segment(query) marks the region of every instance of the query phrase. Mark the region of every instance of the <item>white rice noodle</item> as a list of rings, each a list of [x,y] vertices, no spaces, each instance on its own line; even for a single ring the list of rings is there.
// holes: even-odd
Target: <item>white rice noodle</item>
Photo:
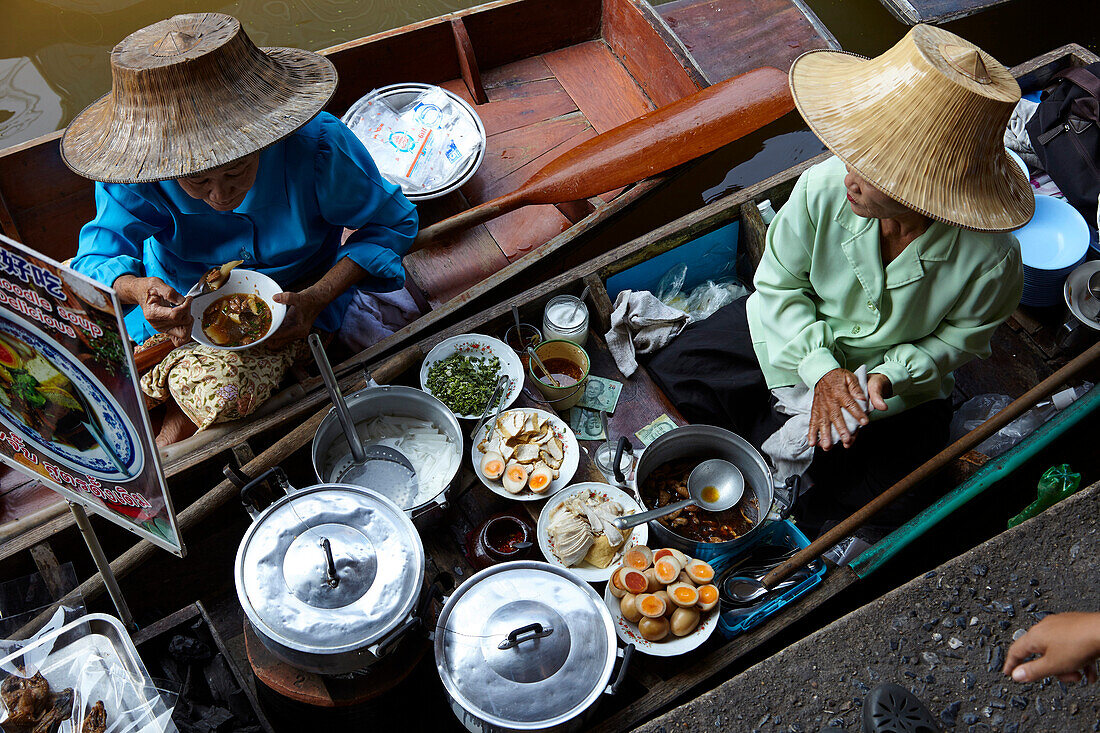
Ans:
[[[396,449],[406,456],[413,466],[419,483],[418,494],[413,506],[417,506],[437,496],[457,471],[460,459],[460,451],[454,441],[429,420],[408,417],[380,416],[356,424],[356,428],[364,446],[381,445]],[[327,466],[332,466],[347,457],[351,451],[342,435],[333,444],[327,455]]]

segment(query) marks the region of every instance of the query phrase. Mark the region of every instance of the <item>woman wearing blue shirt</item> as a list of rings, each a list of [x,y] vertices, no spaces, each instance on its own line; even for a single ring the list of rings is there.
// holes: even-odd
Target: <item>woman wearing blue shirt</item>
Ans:
[[[330,333],[339,330],[355,286],[378,292],[397,290],[405,285],[401,259],[417,233],[417,214],[398,187],[384,180],[364,147],[349,129],[322,109],[336,87],[336,74],[330,62],[317,54],[293,49],[257,49],[234,18],[219,14],[178,15],[133,33],[112,51],[113,91],[86,109],[68,128],[61,145],[65,161],[77,172],[96,181],[96,217],[82,229],[73,268],[115,289],[123,303],[135,306],[126,316],[128,331],[139,342],[163,332],[178,346],[187,343],[191,328],[190,299],[182,296],[207,270],[233,260],[243,260],[242,267],[269,275],[287,291],[274,297],[289,307],[281,328],[262,345],[242,352],[202,352],[205,359],[233,359],[234,368],[220,370],[220,378],[255,359],[281,358],[284,369],[301,351],[301,340],[313,329]],[[200,416],[175,394],[190,422],[171,404],[158,443],[169,443],[213,422]],[[233,418],[254,410],[263,399],[243,399],[231,389],[235,403],[246,406],[231,412]],[[163,399],[163,392],[142,381],[147,393]],[[345,228],[354,231],[342,242]]]

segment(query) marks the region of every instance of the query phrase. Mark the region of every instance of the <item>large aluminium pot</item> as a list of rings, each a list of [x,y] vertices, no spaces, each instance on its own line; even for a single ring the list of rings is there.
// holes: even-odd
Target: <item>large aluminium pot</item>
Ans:
[[[442,516],[447,504],[447,495],[456,482],[464,453],[462,432],[456,417],[441,401],[424,391],[404,386],[371,386],[347,397],[346,401],[353,420],[356,424],[380,416],[409,417],[431,421],[455,443],[458,459],[449,475],[444,477],[439,491],[425,492],[422,477],[417,477],[422,481],[420,491],[410,506],[404,508],[417,525],[423,526]],[[321,483],[334,481],[339,462],[330,461],[328,457],[333,445],[340,445],[350,454],[347,442],[334,408],[324,419],[318,428],[312,443],[312,458],[315,475]]]
[[[420,621],[428,594],[425,579],[425,550],[411,519],[386,497],[369,489],[343,484],[324,484],[301,489],[290,487],[281,469],[273,468],[242,487],[242,500],[253,521],[240,543],[235,562],[235,584],[240,604],[259,639],[274,655],[293,667],[320,674],[338,674],[367,669],[393,649]],[[253,495],[259,483],[273,477],[287,493],[260,512],[253,505]]]
[[[453,711],[469,732],[502,733],[513,731],[538,731],[569,732],[582,730],[603,694],[614,694],[625,677],[633,644],[620,651],[612,617],[603,599],[588,584],[565,569],[540,562],[516,561],[492,566],[467,579],[445,602],[437,623],[434,640],[435,662]],[[617,657],[623,660],[614,682],[609,685]]]
[[[786,480],[787,496],[781,499],[776,491],[771,470],[762,455],[745,439],[726,429],[707,425],[690,425],[679,427],[661,435],[638,456],[634,471],[633,488],[645,509],[653,509],[642,500],[641,485],[654,469],[675,459],[698,457],[700,461],[712,458],[722,458],[736,465],[745,478],[745,496],[754,495],[759,509],[755,522],[749,530],[735,539],[722,542],[703,542],[681,536],[657,520],[649,522],[651,539],[656,546],[676,548],[690,556],[705,560],[751,545],[762,532],[768,516],[774,507],[783,520],[789,515],[797,498],[800,483],[796,476]],[[626,477],[617,471],[616,479],[626,483]],[[625,444],[625,439],[620,441],[620,451]]]

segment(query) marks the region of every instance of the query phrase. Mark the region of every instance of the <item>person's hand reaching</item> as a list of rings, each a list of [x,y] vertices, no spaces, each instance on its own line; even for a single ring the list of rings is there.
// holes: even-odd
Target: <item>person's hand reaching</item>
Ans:
[[[1053,676],[1066,683],[1079,682],[1083,676],[1091,683],[1097,679],[1096,661],[1100,656],[1100,613],[1068,612],[1049,616],[1041,620],[1024,635],[1012,644],[1008,652],[1003,672],[1018,682],[1031,682]]]

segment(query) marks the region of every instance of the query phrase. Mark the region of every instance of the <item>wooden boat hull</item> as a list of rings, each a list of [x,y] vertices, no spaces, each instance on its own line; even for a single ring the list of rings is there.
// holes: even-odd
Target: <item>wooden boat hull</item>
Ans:
[[[488,131],[486,162],[460,192],[419,205],[420,220],[426,225],[519,185],[545,163],[599,133],[714,82],[768,64],[785,69],[802,50],[837,44],[800,0],[678,0],[656,10],[643,0],[503,0],[359,39],[323,51],[336,65],[342,79],[328,110],[339,115],[368,90],[393,83],[415,81],[442,85],[474,104]],[[426,310],[425,315],[342,365],[344,369],[379,358],[466,314],[504,288],[520,290],[561,270],[565,252],[576,262],[581,243],[663,182],[652,179],[584,201],[528,207],[472,230],[441,248],[414,253],[405,259],[411,291]],[[59,158],[59,132],[0,151],[0,227],[5,233],[58,260],[73,256],[80,227],[95,215],[91,182],[71,172]],[[164,465],[169,477],[258,433],[299,417],[323,399],[319,379],[305,379],[276,397],[250,419],[201,433],[168,453]],[[27,511],[10,513],[9,520],[25,518],[38,498],[26,496]],[[25,483],[12,476],[0,479],[0,492]],[[35,522],[59,510],[46,507]],[[679,27],[682,39],[671,32],[669,23]],[[768,29],[764,44],[756,27]]]
[[[586,284],[591,288],[593,332],[588,340],[595,373],[618,375],[599,334],[607,330],[611,304],[607,288],[612,280],[635,266],[711,235],[737,228],[738,254],[736,269],[744,278],[750,277],[763,247],[764,228],[756,203],[769,197],[778,206],[787,198],[798,176],[822,156],[719,200],[649,234],[612,250],[434,335],[370,365],[375,376],[382,382],[415,382],[419,364],[431,347],[447,336],[474,331],[497,333],[507,325],[512,304],[519,306],[526,320],[536,320],[548,298],[564,292],[575,293]],[[598,731],[627,730],[715,675],[868,574],[880,563],[882,555],[895,553],[900,540],[889,540],[854,568],[831,569],[820,586],[755,629],[729,643],[716,637],[679,666],[639,663],[633,677],[646,691],[598,723]],[[424,534],[425,547],[436,570],[470,572],[460,546],[465,533],[502,506],[493,494],[483,491],[468,465],[459,480],[466,490],[454,499],[446,530]],[[626,384],[619,404],[628,399],[630,408],[617,410],[611,418],[610,432],[630,436],[655,417],[665,413],[680,424],[683,420],[642,370]],[[1013,69],[1025,90],[1041,87],[1061,68],[1093,62],[1097,57],[1079,47],[1070,46]],[[276,462],[294,470],[297,462],[289,459],[306,444],[327,411],[322,409],[254,460],[244,456],[246,472],[254,475]],[[235,497],[236,489],[227,480],[182,511],[181,526],[185,533],[207,525],[218,504]],[[156,552],[149,543],[140,543],[114,563],[120,576],[132,572]],[[233,542],[222,558],[213,558],[209,552],[186,561],[215,569],[231,567]],[[102,581],[96,575],[77,589],[88,600],[103,593]],[[575,480],[600,479],[584,450]],[[1063,423],[1079,417],[1077,411],[1096,406],[1098,399],[1088,399],[1067,411]],[[211,593],[208,574],[194,573],[204,582],[199,593]],[[152,563],[139,574],[145,582],[157,574]],[[1009,325],[999,330],[1014,338],[1023,338]],[[999,471],[1003,460],[988,465]],[[309,472],[308,460],[297,470]],[[5,556],[10,545],[0,548],[0,557]],[[162,559],[177,569],[176,559]],[[360,375],[353,387],[364,384]],[[186,595],[186,587],[175,591]],[[1019,349],[1010,358],[1018,359]]]

